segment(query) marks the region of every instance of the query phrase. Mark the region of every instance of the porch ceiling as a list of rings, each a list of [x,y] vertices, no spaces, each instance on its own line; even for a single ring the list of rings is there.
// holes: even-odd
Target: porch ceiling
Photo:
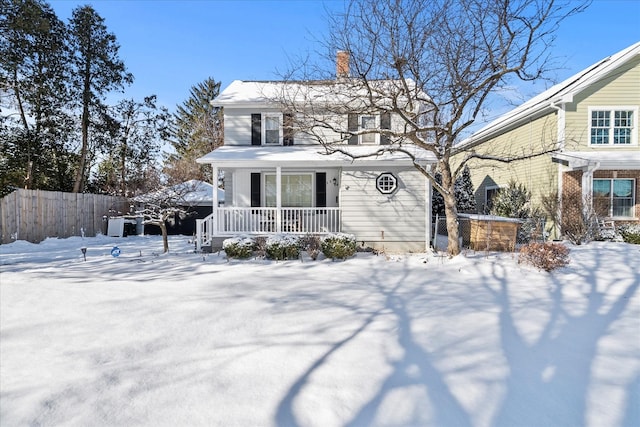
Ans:
[[[413,161],[406,153],[396,152],[385,152],[376,156],[354,159],[343,153],[327,154],[322,146],[317,145],[309,146],[277,146],[271,147],[257,146],[223,146],[198,159],[197,163],[212,164],[221,168],[247,168],[283,166],[292,167],[328,167],[361,166],[378,167],[387,166],[413,166]],[[340,148],[355,156],[365,155],[388,147],[382,146],[353,146],[345,145]],[[429,153],[411,146],[406,149],[414,156],[419,164],[424,165],[435,163],[435,157]]]
[[[590,166],[600,170],[636,170],[640,169],[640,150],[634,151],[601,151],[579,152],[565,152],[552,154],[552,157],[562,162],[572,169],[580,169]]]

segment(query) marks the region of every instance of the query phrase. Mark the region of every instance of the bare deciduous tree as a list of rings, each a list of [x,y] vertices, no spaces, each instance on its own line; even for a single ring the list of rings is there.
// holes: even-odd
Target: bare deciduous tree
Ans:
[[[544,77],[552,65],[549,50],[559,23],[567,17],[584,10],[589,1],[519,0],[351,0],[344,13],[332,16],[330,35],[324,43],[328,53],[322,57],[331,58],[339,50],[349,53],[349,68],[338,66],[338,76],[334,84],[326,84],[328,77],[321,71],[324,67],[306,63],[298,66],[284,78],[289,82],[304,80],[305,84],[289,85],[296,90],[274,96],[284,109],[296,113],[292,126],[312,136],[325,146],[328,153],[339,152],[356,157],[345,148],[345,141],[357,135],[379,134],[384,143],[357,157],[378,155],[384,152],[400,152],[413,159],[416,167],[443,197],[447,219],[449,255],[459,254],[455,179],[470,159],[479,158],[507,163],[548,153],[556,149],[555,143],[526,153],[502,151],[481,154],[460,144],[483,111],[487,99],[498,90],[516,80],[532,81]],[[346,117],[352,114],[391,114],[395,123],[391,127],[379,120],[375,128],[357,129]],[[432,153],[436,160],[436,168],[426,167],[416,160],[419,151]],[[441,182],[434,178],[440,173]],[[340,135],[332,139],[326,135]]]

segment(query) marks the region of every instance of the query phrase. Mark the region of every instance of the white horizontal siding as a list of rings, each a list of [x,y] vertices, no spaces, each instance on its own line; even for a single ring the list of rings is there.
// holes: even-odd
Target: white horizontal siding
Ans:
[[[425,242],[425,214],[428,204],[425,198],[425,178],[418,172],[414,170],[399,170],[390,169],[382,171],[344,170],[342,176],[340,203],[342,214],[342,232],[354,234],[359,242],[377,242],[377,247],[394,242]],[[392,172],[398,179],[398,190],[390,195],[381,194],[376,188],[375,179],[381,172]]]

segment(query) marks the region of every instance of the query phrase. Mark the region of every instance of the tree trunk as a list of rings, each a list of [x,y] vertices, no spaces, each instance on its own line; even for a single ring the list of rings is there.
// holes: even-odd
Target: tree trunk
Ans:
[[[80,155],[78,169],[76,174],[76,178],[74,183],[73,192],[78,193],[83,190],[84,184],[88,147],[88,137],[90,116],[89,105],[91,101],[91,77],[90,58],[86,58],[84,66],[84,82],[82,98],[82,104],[83,108],[81,120],[82,145]]]
[[[168,236],[166,224],[164,220],[164,218],[162,218],[159,223],[160,228],[162,233],[163,245],[163,253],[167,253],[169,250],[168,240]]]
[[[457,205],[455,195],[455,177],[452,176],[450,167],[448,161],[446,162],[441,162],[440,166],[442,178],[442,186],[445,191],[442,195],[444,200],[448,240],[447,251],[450,256],[457,256],[460,252],[458,218]]]

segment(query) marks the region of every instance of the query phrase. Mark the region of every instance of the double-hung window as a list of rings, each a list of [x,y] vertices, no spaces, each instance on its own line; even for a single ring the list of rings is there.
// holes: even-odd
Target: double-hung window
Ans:
[[[281,115],[277,114],[264,114],[263,138],[262,139],[265,145],[279,145],[281,142]]]
[[[591,107],[589,110],[589,125],[590,145],[597,146],[607,145],[612,146],[637,145],[637,125],[638,107]]]
[[[364,131],[371,129],[376,129],[376,116],[360,116],[360,129]],[[376,133],[365,133],[360,136],[360,144],[376,144],[377,142]]]
[[[593,201],[596,212],[600,215],[608,217],[617,217],[630,218],[634,217],[635,193],[635,179],[593,179]]]

